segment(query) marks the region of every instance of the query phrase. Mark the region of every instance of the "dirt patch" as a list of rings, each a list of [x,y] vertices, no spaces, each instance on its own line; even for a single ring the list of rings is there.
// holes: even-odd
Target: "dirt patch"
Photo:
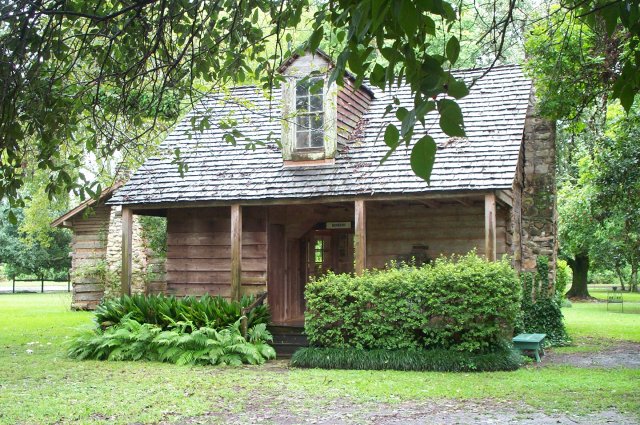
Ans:
[[[190,419],[180,418],[180,423],[193,424],[213,424],[217,423],[234,424],[316,424],[320,425],[355,424],[374,424],[378,425],[419,424],[539,424],[543,425],[560,424],[582,424],[586,425],[603,424],[615,424],[626,425],[639,424],[634,418],[623,415],[614,410],[610,410],[578,416],[561,413],[548,414],[537,411],[532,411],[530,407],[505,403],[498,403],[491,400],[473,402],[453,400],[440,400],[425,402],[407,402],[394,404],[380,403],[356,403],[343,399],[327,404],[320,402],[311,406],[295,399],[272,400],[266,405],[247,406],[242,413],[222,412],[212,413]]]
[[[564,353],[549,350],[540,364],[541,368],[547,365],[568,365],[576,367],[595,368],[613,368],[620,367],[636,369],[640,369],[640,343],[628,342],[616,342],[615,345],[605,347],[595,352],[586,352]]]

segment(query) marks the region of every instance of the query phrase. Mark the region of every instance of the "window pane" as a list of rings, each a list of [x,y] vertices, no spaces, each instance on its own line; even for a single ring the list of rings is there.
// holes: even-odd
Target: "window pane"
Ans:
[[[320,112],[320,114],[314,114],[309,116],[310,122],[310,128],[313,129],[318,129],[322,130],[323,126],[323,116]]]
[[[323,132],[320,130],[316,130],[311,133],[311,144],[310,142],[311,147],[323,147],[324,145],[323,136]]]
[[[309,116],[307,115],[299,115],[296,117],[297,131],[308,131],[309,127]]]
[[[302,97],[298,96],[296,99],[296,110],[299,112],[307,112],[309,109],[308,98],[306,95]]]
[[[312,111],[321,111],[323,108],[323,102],[322,95],[313,95],[311,96],[310,109]]]
[[[296,134],[297,139],[296,140],[296,147],[300,149],[308,148],[309,146],[309,132],[307,131],[298,131]]]
[[[297,83],[296,88],[296,92],[297,96],[304,96],[304,97],[308,96],[309,86],[309,82],[308,80],[304,81],[300,79]]]

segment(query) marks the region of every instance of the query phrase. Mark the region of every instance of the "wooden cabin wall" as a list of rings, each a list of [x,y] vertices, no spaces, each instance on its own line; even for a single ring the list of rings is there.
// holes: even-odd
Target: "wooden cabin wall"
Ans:
[[[469,206],[453,203],[442,204],[435,208],[429,208],[422,205],[390,204],[367,202],[367,268],[384,268],[388,262],[410,254],[415,245],[428,245],[427,255],[433,259],[441,255],[464,254],[475,248],[478,255],[484,255],[484,202],[476,202]],[[497,258],[507,253],[506,234],[507,210],[498,206],[496,217],[497,225]]]
[[[166,271],[167,293],[178,296],[210,294],[214,296],[218,295],[229,298],[231,293],[231,258],[230,207],[216,207],[214,208],[194,208],[170,209],[167,213],[167,248]],[[242,294],[256,293],[266,289],[267,257],[267,234],[266,211],[260,207],[243,207],[242,263]]]
[[[99,205],[92,210],[91,215],[80,214],[71,220],[73,230],[72,247],[72,261],[71,272],[73,289],[72,300],[72,309],[92,310],[98,305],[104,294],[104,288],[98,276],[91,276],[89,272],[106,259],[107,237],[111,207],[103,205]]]
[[[338,143],[344,146],[348,141],[356,139],[359,135],[362,118],[368,109],[372,99],[371,95],[361,88],[357,90],[349,78],[344,78],[344,87],[340,87],[337,96],[337,113]]]

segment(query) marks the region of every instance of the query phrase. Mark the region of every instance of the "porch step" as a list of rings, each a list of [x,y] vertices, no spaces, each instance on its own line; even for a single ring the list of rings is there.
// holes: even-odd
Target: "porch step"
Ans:
[[[267,327],[273,337],[273,341],[272,345],[276,352],[277,358],[290,358],[297,349],[308,346],[308,341],[306,336],[304,333],[304,328],[300,326],[271,325]]]

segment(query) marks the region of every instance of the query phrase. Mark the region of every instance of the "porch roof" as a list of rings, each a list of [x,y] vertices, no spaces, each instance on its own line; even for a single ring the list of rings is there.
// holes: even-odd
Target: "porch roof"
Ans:
[[[396,95],[409,108],[413,100],[406,86],[389,93],[373,88],[375,96],[365,117],[365,125],[361,136],[339,149],[335,162],[321,165],[288,167],[283,163],[281,152],[274,139],[279,139],[281,130],[280,93],[276,90],[269,99],[254,87],[237,87],[227,93],[209,96],[183,119],[160,146],[162,155],[150,158],[110,200],[109,204],[156,204],[217,201],[221,202],[308,199],[344,196],[417,194],[435,192],[506,189],[512,188],[524,131],[526,114],[531,96],[531,81],[525,77],[519,66],[501,66],[493,69],[476,82],[469,95],[459,101],[464,116],[467,139],[450,138],[440,131],[435,113],[431,113],[424,129],[419,123],[415,128],[414,141],[428,132],[439,145],[430,185],[413,174],[409,163],[410,149],[401,145],[382,165],[380,161],[388,151],[382,137],[387,124],[396,120],[392,114],[384,115],[386,107]],[[255,150],[247,149],[242,136],[235,147],[222,140],[226,130],[220,128],[218,122],[231,119],[237,120],[237,130],[256,143]],[[458,77],[468,81],[483,74],[483,69],[453,72]],[[186,166],[182,177],[174,160],[174,149],[179,149],[181,159]],[[192,122],[199,123],[202,117],[207,117],[211,126],[203,131],[194,130]]]

